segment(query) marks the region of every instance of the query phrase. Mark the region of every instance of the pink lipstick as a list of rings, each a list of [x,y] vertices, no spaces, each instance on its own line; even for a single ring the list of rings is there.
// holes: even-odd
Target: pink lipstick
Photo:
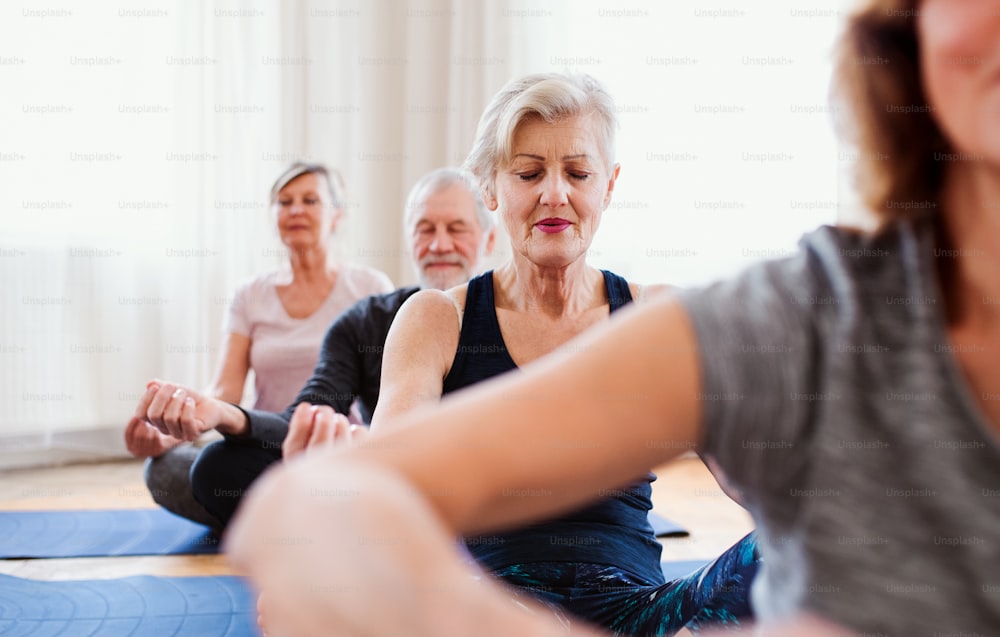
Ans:
[[[536,223],[535,227],[541,231],[547,233],[559,233],[570,227],[571,223],[565,219],[557,218],[546,218]]]

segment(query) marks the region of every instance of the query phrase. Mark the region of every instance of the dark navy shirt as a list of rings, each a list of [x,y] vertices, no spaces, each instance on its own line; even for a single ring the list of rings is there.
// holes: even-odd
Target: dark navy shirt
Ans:
[[[475,558],[488,570],[493,571],[510,565],[540,562],[568,562],[613,565],[628,571],[651,583],[659,584],[664,581],[659,564],[661,549],[646,518],[651,505],[651,483],[656,477],[650,473],[645,480],[614,491],[614,495],[554,520],[538,523],[507,533],[465,538],[466,545]],[[443,395],[518,368],[506,349],[496,314],[492,271],[469,281],[458,349],[450,371],[443,384]],[[605,285],[611,313],[633,300],[627,281],[618,275],[603,270]]]

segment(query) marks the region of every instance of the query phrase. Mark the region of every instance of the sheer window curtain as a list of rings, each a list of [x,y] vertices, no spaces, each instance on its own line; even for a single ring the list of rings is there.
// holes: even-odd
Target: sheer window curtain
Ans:
[[[816,5],[790,0],[725,4],[644,0],[621,4],[595,0],[543,3],[544,12],[535,21],[547,21],[551,33],[535,52],[539,70],[572,70],[594,74],[607,84],[619,109],[618,161],[623,165],[615,194],[589,255],[590,262],[644,283],[664,282],[682,286],[701,285],[735,273],[755,261],[792,254],[802,233],[855,212],[844,195],[851,190],[845,179],[852,155],[836,141],[828,99],[834,40],[854,0],[834,0]]]
[[[343,171],[349,190],[348,214],[337,239],[339,258],[381,268],[400,285],[413,282],[401,229],[403,199],[411,182],[431,168],[461,163],[471,144],[479,115],[489,98],[512,76],[548,70],[589,72],[606,82],[619,103],[621,180],[588,260],[641,282],[704,283],[760,258],[790,253],[800,233],[845,215],[851,153],[834,142],[827,102],[831,45],[850,0],[815,7],[779,0],[723,9],[698,3],[639,0],[624,7],[595,0],[478,0],[318,0],[133,4],[105,0],[64,8],[12,3],[0,7],[0,298],[0,467],[122,453],[121,430],[146,380],[158,376],[204,388],[219,356],[222,321],[237,282],[285,263],[266,203],[268,186],[286,164],[300,158],[324,162]],[[491,266],[509,257],[509,246],[501,240]]]
[[[507,2],[375,0],[226,3],[222,2],[146,4],[96,2],[64,9],[13,3],[0,9],[3,138],[0,142],[0,296],[3,300],[0,348],[0,468],[122,454],[121,431],[147,379],[158,376],[204,388],[218,361],[222,322],[236,284],[285,262],[266,200],[270,183],[288,162],[301,158],[324,162],[343,171],[349,190],[348,215],[337,240],[339,257],[382,269],[400,285],[412,281],[401,232],[402,204],[408,185],[426,170],[463,160],[485,102],[508,78],[530,70],[528,51],[517,43],[532,36],[531,28],[513,31]]]

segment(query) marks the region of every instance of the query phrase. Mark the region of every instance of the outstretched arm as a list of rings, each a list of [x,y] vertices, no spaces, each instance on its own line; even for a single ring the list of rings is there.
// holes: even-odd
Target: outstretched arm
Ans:
[[[418,407],[394,419],[392,437],[360,448],[353,459],[392,467],[428,497],[431,505],[457,533],[467,534],[549,517],[598,498],[602,489],[624,485],[644,475],[651,467],[696,446],[699,439],[698,367],[693,331],[681,306],[662,296],[641,306],[624,309],[608,322],[585,333],[557,353],[526,366],[522,370],[451,395],[439,405]],[[546,495],[534,498],[508,497],[527,488]]]
[[[226,539],[226,550],[258,586],[268,591],[268,630],[299,637],[325,637],[329,635],[408,635],[412,637],[509,637],[513,635],[529,637],[599,637],[606,634],[579,622],[571,625],[550,610],[515,598],[502,584],[485,575],[469,558],[463,558],[445,527],[423,498],[391,469],[347,461],[343,464],[292,461],[256,485]],[[748,637],[851,637],[852,633],[813,617],[797,617],[781,625],[721,633],[717,637],[741,635]]]
[[[553,615],[541,609],[518,604],[469,560],[463,560],[447,530],[420,497],[413,497],[412,488],[391,470],[352,463],[311,462],[315,455],[303,455],[309,461],[287,461],[276,478],[265,478],[252,492],[250,506],[244,506],[237,523],[227,535],[227,551],[266,594],[268,631],[300,637],[403,635],[418,637],[496,637],[523,636],[554,637],[568,632]],[[597,633],[582,629],[576,637],[597,637]]]
[[[631,308],[573,342],[564,352],[426,407],[395,417],[397,428],[352,449],[318,454],[290,462],[253,489],[229,535],[227,549],[257,583],[275,594],[275,623],[300,636],[335,634],[403,634],[439,637],[466,635],[595,635],[588,627],[563,625],[547,610],[515,606],[496,582],[477,580],[480,573],[452,542],[454,535],[482,532],[557,514],[594,497],[599,489],[623,485],[657,464],[695,445],[700,436],[699,373],[693,330],[679,304],[656,298],[644,307]],[[846,634],[825,622],[799,617],[802,622],[768,634],[838,636]],[[524,488],[539,489],[544,498],[505,497]]]
[[[627,311],[564,348],[572,353],[548,358],[434,404],[392,417],[397,427],[351,450],[315,453],[287,463],[255,485],[230,531],[227,548],[258,585],[268,592],[269,626],[299,636],[401,634],[420,636],[569,634],[552,613],[518,606],[461,554],[452,537],[553,514],[591,497],[598,488],[620,485],[645,472],[647,468],[691,445],[697,436],[696,364],[687,320],[676,305],[660,300],[638,311]],[[551,494],[540,498],[507,498],[504,493],[528,487]],[[592,635],[586,627],[575,626],[573,635]]]

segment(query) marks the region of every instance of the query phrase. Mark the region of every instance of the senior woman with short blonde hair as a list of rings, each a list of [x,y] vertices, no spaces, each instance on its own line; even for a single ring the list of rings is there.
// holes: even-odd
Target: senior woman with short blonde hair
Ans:
[[[487,207],[498,215],[511,240],[511,258],[503,265],[453,289],[420,291],[403,306],[390,332],[383,361],[382,391],[372,426],[374,436],[391,429],[403,413],[474,384],[515,369],[559,349],[578,334],[607,320],[610,314],[645,294],[642,287],[586,263],[586,255],[612,196],[619,169],[614,156],[615,118],[612,98],[598,82],[587,75],[529,75],[509,83],[486,108],[467,167],[478,180]],[[609,492],[599,501],[551,520],[496,535],[465,538],[467,548],[484,568],[518,591],[623,634],[672,634],[686,624],[733,623],[750,614],[746,591],[756,568],[756,547],[750,535],[714,563],[689,577],[666,584],[660,566],[661,549],[647,520],[653,475],[647,472],[639,482]],[[547,495],[529,484],[512,492],[501,507],[520,507],[524,501]],[[562,387],[540,387],[536,395],[516,397],[511,400],[559,400]],[[633,396],[608,396],[609,400],[642,400]],[[453,476],[457,487],[472,476]],[[586,443],[568,439],[566,445]]]

